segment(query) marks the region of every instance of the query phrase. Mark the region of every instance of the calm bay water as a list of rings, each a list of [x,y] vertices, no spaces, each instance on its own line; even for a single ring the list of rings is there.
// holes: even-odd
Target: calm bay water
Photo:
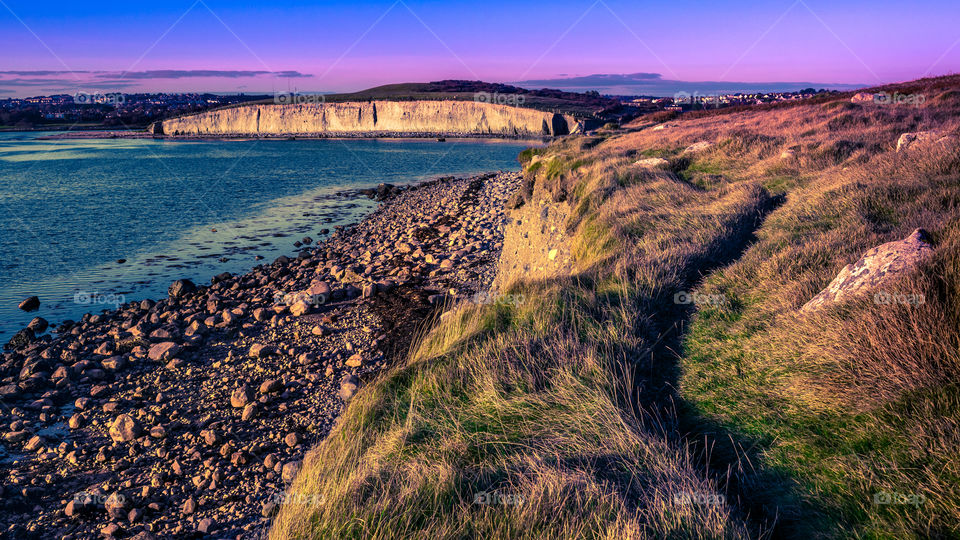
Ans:
[[[365,197],[341,195],[342,191],[375,186],[381,182],[401,184],[444,175],[463,175],[496,170],[518,170],[517,153],[530,144],[516,141],[454,140],[443,143],[427,140],[308,140],[282,141],[38,140],[39,133],[0,133],[0,338],[4,342],[36,315],[55,323],[112,307],[118,302],[165,296],[170,281],[185,277],[203,284],[219,272],[242,272],[282,254],[295,255],[293,242],[306,236],[322,240],[321,229],[356,222],[377,206]],[[40,296],[41,308],[29,314],[18,310],[16,305],[30,294]]]

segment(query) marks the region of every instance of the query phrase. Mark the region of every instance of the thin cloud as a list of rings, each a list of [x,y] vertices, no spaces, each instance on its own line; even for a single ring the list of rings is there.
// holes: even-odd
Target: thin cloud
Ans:
[[[594,74],[585,76],[565,77],[521,81],[510,83],[521,87],[534,88],[550,87],[556,89],[581,92],[591,90],[595,90],[606,94],[668,96],[679,92],[720,94],[727,93],[754,93],[761,92],[794,91],[807,88],[821,88],[837,90],[851,90],[865,87],[862,84],[782,81],[758,82],[697,81],[687,81],[663,79],[659,73],[634,73],[632,74]]]
[[[0,84],[13,90],[4,90],[1,94],[8,95],[21,93],[52,92],[56,93],[89,90],[118,92],[134,90],[149,91],[145,86],[152,81],[196,79],[217,79],[233,81],[244,79],[268,80],[277,78],[286,79],[302,79],[314,77],[314,75],[292,70],[275,71],[261,70],[151,70],[127,72],[104,70],[78,71],[60,70],[1,70],[0,75]]]
[[[52,78],[19,78],[4,79],[0,79],[3,84],[8,85],[30,87],[45,87],[51,85],[62,85],[70,81],[68,79]]]
[[[212,77],[235,78],[265,76],[273,76],[287,78],[309,78],[315,75],[302,73],[294,70],[275,71],[255,70],[153,70],[130,72],[99,70],[92,71],[86,70],[0,70],[0,76],[8,75],[28,77],[49,76],[70,76],[78,74],[93,75],[97,78],[161,79],[174,79],[196,77]]]
[[[0,71],[0,75],[32,76],[66,75],[77,74],[82,74],[97,73],[90,71],[68,71],[36,70],[31,71]]]
[[[304,78],[313,77],[313,74],[306,74],[295,71],[233,70],[147,70],[149,71],[128,72],[124,74],[114,73],[101,73],[96,76],[102,78],[137,79],[171,79],[194,78],[242,78],[266,76],[274,76],[284,78]]]
[[[654,81],[662,80],[661,74],[657,73],[642,73],[624,74],[595,74],[584,76],[567,76],[561,75],[559,78],[522,81],[526,84],[532,85],[547,84],[555,84],[559,81],[567,85],[585,86],[635,84],[644,84]]]

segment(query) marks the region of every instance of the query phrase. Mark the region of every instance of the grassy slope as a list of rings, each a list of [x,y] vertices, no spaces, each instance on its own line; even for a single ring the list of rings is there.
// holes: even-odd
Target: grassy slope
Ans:
[[[960,274],[960,159],[956,143],[900,153],[893,151],[899,133],[921,129],[959,130],[960,79],[924,81],[898,90],[926,94],[923,107],[854,105],[844,99],[682,119],[667,130],[644,129],[610,138],[571,138],[525,156],[534,197],[565,201],[573,211],[568,227],[578,263],[572,274],[541,282],[510,275],[526,302],[519,305],[461,306],[423,339],[408,361],[358,393],[330,437],[311,452],[272,530],[271,537],[676,537],[922,537],[958,535],[960,310],[957,292]],[[906,236],[917,225],[931,230],[938,245],[936,259],[903,280],[896,292],[924,294],[921,306],[879,306],[865,300],[806,319],[796,309],[870,246]],[[873,494],[882,491],[925,496],[920,506],[873,504]],[[677,305],[674,294],[691,290],[716,296],[716,304]],[[632,163],[654,154],[670,160],[669,168],[651,171]],[[683,156],[681,149],[702,139],[718,143],[702,153]],[[499,493],[499,504],[475,504],[477,493]],[[677,504],[681,495],[727,504]],[[788,147],[796,148],[796,158],[780,158]]]

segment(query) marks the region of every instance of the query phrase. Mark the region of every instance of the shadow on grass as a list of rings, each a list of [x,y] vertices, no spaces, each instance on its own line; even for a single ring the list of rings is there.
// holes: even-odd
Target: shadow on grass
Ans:
[[[689,260],[682,270],[677,289],[663,291],[658,297],[643,299],[638,311],[654,315],[644,332],[658,335],[656,343],[647,350],[631,352],[635,361],[620,375],[632,379],[632,406],[644,429],[677,444],[686,446],[702,473],[717,482],[730,504],[739,511],[758,537],[779,538],[798,538],[824,531],[818,525],[823,519],[804,506],[793,479],[785,473],[764,467],[761,455],[763,443],[732,431],[707,417],[680,395],[681,357],[685,331],[695,311],[694,303],[683,297],[711,272],[735,262],[756,239],[755,234],[767,215],[785,202],[784,195],[766,197],[756,213],[741,216],[726,233],[697,258]]]

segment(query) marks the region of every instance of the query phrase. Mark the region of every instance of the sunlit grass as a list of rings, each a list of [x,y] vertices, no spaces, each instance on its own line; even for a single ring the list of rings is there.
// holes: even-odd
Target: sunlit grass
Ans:
[[[960,519],[960,295],[960,160],[957,143],[907,154],[894,152],[896,137],[905,130],[934,129],[956,133],[960,122],[957,80],[947,78],[911,89],[938,95],[921,110],[854,106],[847,99],[673,120],[677,126],[657,131],[647,128],[608,138],[570,138],[522,156],[534,188],[528,198],[569,205],[568,241],[575,260],[570,274],[546,279],[520,274],[499,277],[524,303],[458,306],[419,341],[408,360],[359,392],[328,439],[311,452],[271,532],[271,537],[432,538],[732,538],[772,536],[831,538],[917,538],[957,536]],[[923,306],[880,306],[865,300],[805,317],[797,310],[844,266],[875,245],[903,237],[919,225],[933,232],[938,244],[936,258],[901,282],[902,291],[925,296]],[[663,156],[672,162],[670,171],[647,171],[633,165],[638,156]],[[881,504],[883,494],[923,496],[921,504]],[[677,504],[676,495],[695,493],[720,504]],[[688,157],[676,150],[705,139],[716,145]],[[676,294],[687,292],[717,301],[678,305]],[[780,156],[786,148],[798,149],[793,157]]]

